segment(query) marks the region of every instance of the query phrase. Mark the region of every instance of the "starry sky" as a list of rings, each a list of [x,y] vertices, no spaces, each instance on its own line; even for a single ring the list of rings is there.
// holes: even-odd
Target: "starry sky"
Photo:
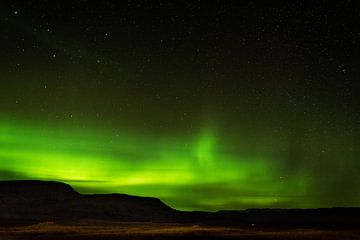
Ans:
[[[25,179],[53,180],[66,182],[82,193],[110,193],[115,192],[157,197],[172,207],[184,210],[207,210],[259,208],[310,208],[340,206],[360,206],[360,117],[359,113],[360,39],[360,9],[355,1],[231,1],[59,1],[5,1],[0,4],[0,180]]]

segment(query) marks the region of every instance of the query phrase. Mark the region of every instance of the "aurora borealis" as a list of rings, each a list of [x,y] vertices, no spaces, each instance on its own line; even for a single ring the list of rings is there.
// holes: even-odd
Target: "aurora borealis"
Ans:
[[[283,178],[288,178],[277,166],[273,166],[276,157],[261,154],[247,155],[239,153],[229,153],[220,149],[216,139],[208,129],[194,140],[188,139],[173,141],[166,139],[159,139],[155,141],[137,136],[111,136],[111,133],[103,134],[88,133],[83,131],[67,130],[60,131],[48,128],[29,128],[3,123],[1,127],[1,147],[2,169],[16,173],[23,173],[25,178],[34,179],[53,179],[67,182],[84,191],[99,191],[112,192],[121,191],[138,195],[155,195],[166,201],[171,205],[185,208],[190,206],[182,205],[181,200],[189,201],[185,194],[188,190],[189,197],[197,199],[199,206],[210,208],[214,205],[228,207],[229,202],[235,204],[261,206],[276,204],[304,194],[308,186],[308,180],[305,174],[297,175],[283,181]],[[199,192],[203,189],[207,189],[205,193]],[[284,195],[284,190],[289,195]]]
[[[0,6],[1,54],[0,79],[0,179],[34,179],[64,181],[83,193],[125,193],[134,195],[158,197],[172,207],[185,210],[209,210],[257,208],[309,208],[343,206],[360,206],[359,101],[359,48],[358,31],[355,26],[359,19],[359,9],[350,1],[333,5],[320,1],[310,5],[297,1],[282,4],[257,1],[228,2],[208,1],[188,1],[176,3],[129,1],[121,3],[114,1],[68,1],[1,1]]]

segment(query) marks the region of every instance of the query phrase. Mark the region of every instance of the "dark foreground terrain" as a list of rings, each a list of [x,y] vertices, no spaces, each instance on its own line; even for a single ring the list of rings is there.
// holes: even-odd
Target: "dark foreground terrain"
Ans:
[[[71,186],[57,182],[29,181],[0,181],[0,240],[13,239],[152,239],[296,239],[341,239],[345,240],[360,239],[360,208],[298,209],[252,209],[241,211],[195,212],[183,212],[172,209],[156,198],[138,197],[121,194],[95,195],[82,195],[73,190]]]
[[[198,225],[176,224],[144,223],[132,223],[84,222],[76,224],[57,224],[50,222],[45,222],[34,225],[19,227],[4,227],[0,228],[0,239],[16,240],[17,239],[50,239],[54,240],[59,239],[102,239],[106,240],[119,239],[188,239],[256,239],[289,239],[298,240],[302,239],[347,240],[360,239],[360,230],[352,229],[294,229],[288,229],[258,228],[255,226],[250,228],[203,226]]]

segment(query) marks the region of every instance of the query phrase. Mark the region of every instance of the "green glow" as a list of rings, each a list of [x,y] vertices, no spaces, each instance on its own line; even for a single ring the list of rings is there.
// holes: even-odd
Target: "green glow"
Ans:
[[[199,165],[203,167],[210,166],[213,164],[215,151],[215,139],[212,132],[208,131],[205,131],[200,138],[197,145],[197,156]]]
[[[193,139],[179,139],[175,140],[150,138],[128,134],[115,135],[110,132],[97,130],[88,131],[63,127],[59,129],[51,126],[36,127],[19,123],[2,121],[0,125],[0,170],[1,178],[6,179],[15,178],[57,180],[72,184],[78,190],[85,193],[104,192],[118,192],[144,196],[152,196],[160,198],[174,208],[191,210],[195,209],[202,210],[235,209],[251,207],[264,207],[279,206],[304,207],[309,206],[308,202],[302,200],[308,193],[311,179],[305,171],[282,179],[284,174],[279,160],[275,155],[251,154],[235,153],[220,144],[220,140],[212,129],[208,128]]]

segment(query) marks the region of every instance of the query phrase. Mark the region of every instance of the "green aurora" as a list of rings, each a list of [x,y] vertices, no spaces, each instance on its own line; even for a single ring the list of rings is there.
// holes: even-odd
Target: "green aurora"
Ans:
[[[205,210],[236,209],[250,207],[306,207],[331,206],[334,202],[316,198],[312,188],[315,184],[310,172],[303,169],[287,175],[283,168],[284,162],[268,154],[241,154],[228,151],[230,147],[221,142],[217,135],[215,130],[209,127],[203,129],[195,139],[157,139],[128,134],[120,135],[114,135],[109,131],[99,129],[90,131],[65,127],[61,129],[45,125],[41,127],[28,125],[18,122],[2,121],[0,127],[0,142],[1,174],[7,179],[35,179],[63,181],[72,185],[79,191],[85,193],[111,193],[116,192],[137,195],[158,197],[174,208],[186,210]]]
[[[307,3],[303,1],[169,1],[11,1],[2,0],[0,6],[0,180],[35,179],[67,182],[81,193],[122,193],[159,198],[173,208],[185,210],[209,210],[259,208],[312,208],[342,206],[347,207],[360,206],[360,188],[359,33],[359,7],[349,1]]]

